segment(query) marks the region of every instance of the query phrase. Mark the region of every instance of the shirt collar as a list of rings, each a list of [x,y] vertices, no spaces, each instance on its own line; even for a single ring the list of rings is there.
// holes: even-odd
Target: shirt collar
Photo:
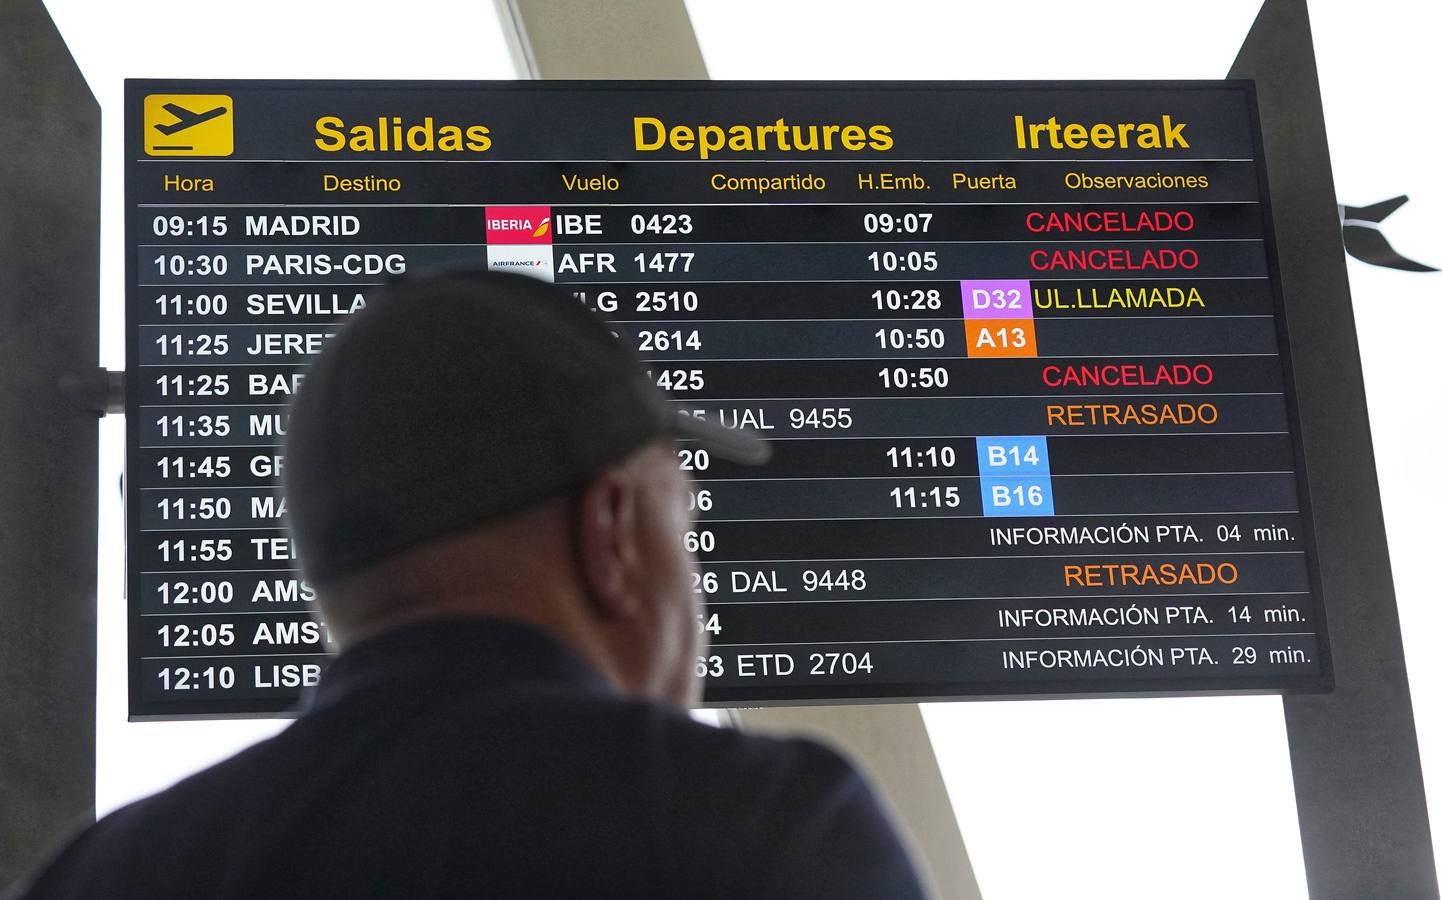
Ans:
[[[424,685],[425,696],[430,697],[489,687],[503,688],[525,683],[545,683],[569,686],[584,693],[613,694],[615,690],[597,671],[541,629],[498,618],[471,617],[438,619],[391,628],[349,647],[331,662],[314,691],[301,706],[309,712],[327,707],[360,692]]]

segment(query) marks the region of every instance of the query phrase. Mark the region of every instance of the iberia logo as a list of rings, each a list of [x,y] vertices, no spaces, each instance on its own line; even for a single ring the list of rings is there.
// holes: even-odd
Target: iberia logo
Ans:
[[[485,208],[486,241],[491,244],[551,244],[551,211],[549,206],[497,206]]]

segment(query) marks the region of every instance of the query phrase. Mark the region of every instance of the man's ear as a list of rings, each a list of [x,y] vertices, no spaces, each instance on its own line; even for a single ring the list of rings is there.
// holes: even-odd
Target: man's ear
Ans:
[[[641,598],[634,589],[634,568],[640,556],[636,537],[638,488],[618,470],[604,470],[585,487],[579,497],[577,513],[578,543],[582,574],[588,595],[603,616],[631,616],[641,607]]]

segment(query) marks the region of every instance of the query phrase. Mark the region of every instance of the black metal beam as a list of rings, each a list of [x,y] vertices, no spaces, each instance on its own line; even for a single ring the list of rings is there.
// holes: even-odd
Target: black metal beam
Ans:
[[[98,358],[99,179],[100,110],[41,0],[8,0],[0,5],[0,223],[0,887],[22,875],[70,829],[93,815],[96,639],[97,415],[65,396],[60,379],[95,374]]]
[[[1437,898],[1438,886],[1409,690],[1369,428],[1361,367],[1308,15],[1305,0],[1266,0],[1228,76],[1255,79],[1277,236],[1277,247],[1298,388],[1301,425],[1312,495],[1325,603],[1331,637],[1336,688],[1332,694],[1285,697],[1284,705],[1309,891],[1313,900]]]

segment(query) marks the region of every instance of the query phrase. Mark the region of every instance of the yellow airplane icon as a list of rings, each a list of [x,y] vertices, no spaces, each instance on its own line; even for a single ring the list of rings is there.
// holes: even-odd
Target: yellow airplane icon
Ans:
[[[154,94],[146,96],[143,103],[144,121],[144,150],[148,156],[229,156],[234,150],[233,121],[233,99],[227,95]]]

